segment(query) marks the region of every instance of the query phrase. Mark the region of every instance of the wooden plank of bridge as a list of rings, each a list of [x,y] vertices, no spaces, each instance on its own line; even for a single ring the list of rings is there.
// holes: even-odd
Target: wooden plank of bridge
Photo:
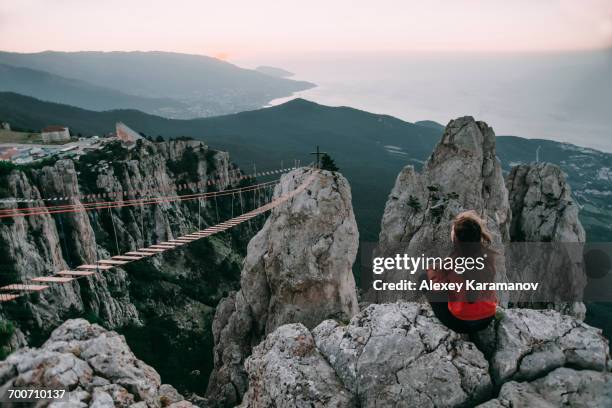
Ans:
[[[150,253],[138,251],[133,251],[125,253],[125,255],[137,257],[140,257],[137,259],[141,259],[142,257],[151,256],[152,254]]]
[[[111,258],[113,260],[117,260],[123,262],[123,264],[128,263],[125,261],[136,261],[152,254],[142,254],[144,255],[134,256],[119,255]]]
[[[11,284],[0,288],[0,290],[7,291],[41,291],[49,287],[47,285],[25,284]]]
[[[113,266],[109,265],[99,265],[85,264],[77,267],[77,269],[81,270],[108,270],[113,268]]]
[[[156,245],[152,245],[148,248],[153,249],[161,249],[165,250],[169,249],[173,249],[176,247],[172,245],[164,245],[158,244]]]
[[[38,277],[30,279],[31,281],[35,282],[56,283],[66,283],[71,281],[75,279],[71,277],[46,276],[42,276],[44,277]]]
[[[14,300],[20,297],[22,295],[20,294],[0,294],[0,302],[6,302]]]
[[[175,240],[170,240],[172,241],[168,241],[162,242],[156,245],[178,246],[180,246],[182,245],[181,243],[173,242]]]
[[[84,271],[64,270],[59,272],[55,275],[66,276],[88,276],[93,275],[96,273],[92,271]]]
[[[219,232],[223,232],[224,230],[223,228],[219,227],[215,228],[213,228],[205,230],[205,233],[210,234],[218,233]]]
[[[99,260],[98,263],[98,264],[105,265],[123,265],[127,263],[128,263],[128,261],[115,259],[107,259],[103,260]]]
[[[161,253],[166,251],[166,249],[154,248],[142,248],[137,251],[142,252],[149,252],[152,254]]]

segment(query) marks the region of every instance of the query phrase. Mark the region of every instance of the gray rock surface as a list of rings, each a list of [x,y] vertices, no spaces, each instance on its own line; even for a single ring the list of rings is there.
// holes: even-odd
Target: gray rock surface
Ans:
[[[357,315],[345,326],[334,320],[326,320],[312,330],[312,334],[302,325],[282,325],[256,348],[246,364],[249,375],[249,390],[245,395],[242,407],[273,406],[292,406],[285,401],[301,401],[297,406],[322,406],[321,402],[335,393],[337,397],[330,406],[380,407],[384,406],[449,407],[473,405],[490,397],[491,387],[487,361],[475,345],[440,324],[427,306],[414,303],[399,303],[395,304],[371,305]],[[282,401],[281,405],[275,405],[269,401]]]
[[[498,397],[478,406],[480,408],[506,408],[517,407],[554,408],[564,406],[580,408],[612,407],[612,372],[600,372],[589,370],[583,370],[579,371],[567,368],[558,368],[542,378],[530,382],[520,382],[512,381],[503,385]]]
[[[548,163],[535,163],[527,165],[514,166],[507,178],[507,185],[509,192],[509,200],[513,216],[510,231],[511,240],[517,242],[585,242],[585,232],[578,218],[578,207],[572,198],[571,189],[566,180],[566,176],[558,166]]]
[[[318,350],[311,333],[302,323],[282,325],[252,350],[252,355],[245,361],[245,367],[249,377],[249,388],[240,407],[247,408],[262,408],[273,407],[285,408],[336,407],[355,407],[352,395],[341,383],[333,369]]]
[[[547,163],[533,163],[513,167],[506,181],[509,192],[509,199],[512,215],[510,234],[512,242],[525,242],[525,245],[512,244],[512,251],[506,254],[508,259],[508,275],[512,280],[522,282],[537,281],[542,283],[538,293],[523,292],[514,294],[509,299],[514,305],[522,306],[551,308],[584,319],[586,308],[580,300],[587,282],[582,259],[582,245],[586,239],[584,229],[578,217],[578,206],[572,197],[571,190],[565,175],[558,166]]]
[[[441,140],[419,174],[412,166],[407,166],[401,171],[389,196],[383,215],[377,251],[378,256],[393,256],[397,253],[409,253],[420,254],[425,251],[432,256],[446,256],[450,240],[450,223],[457,213],[467,210],[474,210],[486,221],[499,251],[504,254],[499,244],[508,240],[511,216],[508,201],[508,193],[504,183],[500,165],[495,156],[495,133],[486,123],[476,121],[471,117],[463,117],[451,121],[447,126]],[[411,292],[369,291],[368,300],[380,303],[406,298],[413,301]],[[499,278],[505,277],[505,268],[502,255],[496,265]],[[385,281],[415,278],[402,273],[394,273],[393,277],[386,276]]]
[[[506,309],[496,321],[487,331],[480,332],[474,339],[490,360],[492,378],[495,384],[499,385],[511,380],[523,381],[538,378],[559,367],[567,366],[580,369],[602,371],[607,369],[610,359],[608,342],[599,329],[590,326],[572,317],[550,310],[516,309]]]
[[[39,348],[23,348],[8,356],[6,360],[0,362],[0,393],[4,394],[9,387],[43,387],[68,389],[71,406],[107,407],[129,407],[135,405],[145,407],[164,407],[179,402],[185,407],[193,407],[171,386],[161,383],[160,376],[154,369],[135,357],[122,336],[83,319],[75,319],[67,321],[55,330],[47,341]],[[56,402],[50,406],[62,406],[63,403]]]
[[[326,318],[350,319],[358,310],[355,286],[351,268],[356,256],[358,241],[358,232],[352,208],[350,188],[345,178],[337,173],[317,171],[307,189],[279,206],[273,209],[263,228],[249,243],[241,277],[241,289],[224,300],[218,306],[213,325],[215,367],[209,381],[207,396],[221,405],[237,404],[247,387],[247,377],[242,364],[251,353],[251,348],[282,324],[300,322],[310,329]],[[274,193],[275,198],[293,190],[311,175],[313,170],[303,169],[295,170],[283,176]]]
[[[326,320],[310,331],[298,324],[281,326],[256,347],[246,364],[249,377],[249,389],[244,398],[242,407],[287,406],[321,406],[322,401],[328,401],[334,390],[341,401],[333,400],[335,406],[384,407],[390,406],[413,407],[468,407],[483,403],[482,407],[541,407],[574,406],[605,407],[611,398],[608,343],[599,330],[552,310],[509,309],[485,332],[470,341],[446,328],[433,315],[429,306],[413,302],[401,302],[390,304],[372,304],[355,316],[345,325],[333,320]],[[336,373],[330,376],[330,367]]]
[[[332,320],[324,321],[312,331],[317,347],[334,369],[343,383],[357,398],[361,407],[397,406],[450,407],[472,405],[489,397],[491,392],[491,382],[488,371],[489,365],[481,352],[471,343],[445,327],[434,317],[429,306],[416,303],[397,303],[389,304],[371,305],[353,318],[348,325],[344,326]]]

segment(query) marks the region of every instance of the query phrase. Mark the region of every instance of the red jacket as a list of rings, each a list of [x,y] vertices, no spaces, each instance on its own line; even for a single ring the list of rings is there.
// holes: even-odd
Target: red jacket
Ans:
[[[453,271],[437,271],[431,270],[427,272],[429,277],[433,282],[448,283],[463,283],[461,291],[448,291],[448,308],[452,315],[461,320],[479,320],[491,317],[495,315],[497,306],[497,298],[495,292],[491,290],[474,292],[466,290],[465,280],[470,279],[463,274],[458,274]]]

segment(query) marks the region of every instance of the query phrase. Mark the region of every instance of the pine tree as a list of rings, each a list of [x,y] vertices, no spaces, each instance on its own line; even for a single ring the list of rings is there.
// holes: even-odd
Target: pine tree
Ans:
[[[334,171],[338,171],[339,169],[336,165],[333,159],[327,154],[323,154],[321,157],[321,169],[323,170]]]

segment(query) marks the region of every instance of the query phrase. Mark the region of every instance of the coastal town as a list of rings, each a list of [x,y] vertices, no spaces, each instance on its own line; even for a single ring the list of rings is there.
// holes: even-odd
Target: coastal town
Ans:
[[[115,131],[104,135],[96,135],[85,137],[71,134],[69,127],[58,125],[50,125],[42,129],[37,133],[12,129],[9,122],[0,122],[0,161],[7,162],[17,165],[25,165],[54,157],[61,158],[75,158],[92,151],[97,150],[114,141],[120,140],[127,147],[135,145],[136,141],[143,138],[142,136],[120,121],[115,124]]]

